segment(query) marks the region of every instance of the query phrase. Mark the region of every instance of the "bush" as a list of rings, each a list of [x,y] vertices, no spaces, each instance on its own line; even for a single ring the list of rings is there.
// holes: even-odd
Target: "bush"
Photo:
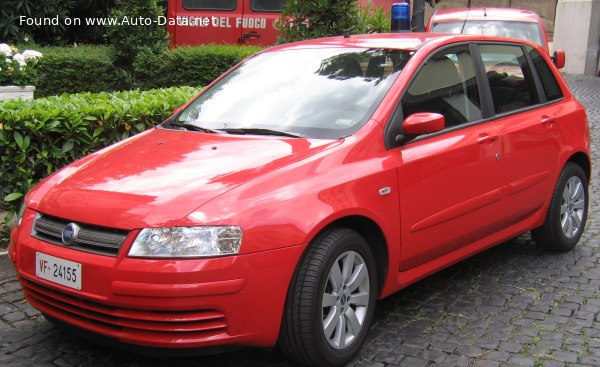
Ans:
[[[358,24],[359,7],[357,0],[288,0],[282,14],[279,29],[279,41],[283,43],[315,38],[341,35],[354,29]]]
[[[391,16],[390,11],[382,7],[374,6],[369,4],[360,10],[358,20],[357,27],[352,31],[357,31],[354,33],[383,33],[390,32],[391,28]]]
[[[148,19],[155,20],[164,14],[164,10],[157,4],[157,0],[116,0],[116,6],[110,13],[111,17],[118,19],[121,24],[108,26],[107,33],[107,38],[112,47],[112,54],[113,64],[117,69],[117,79],[121,86],[125,87],[131,83],[134,62],[138,54],[142,51],[159,56],[167,50],[168,42],[168,36],[165,27],[154,22],[148,25],[138,24],[138,19]],[[122,24],[126,20],[132,24]]]
[[[0,9],[0,40],[11,43],[28,42],[33,42],[44,45],[61,45],[75,42],[82,43],[104,43],[105,26],[99,25],[91,26],[86,25],[85,18],[98,17],[107,17],[109,9],[115,5],[115,0],[105,0],[101,1],[91,0],[49,0],[43,1],[21,0],[4,0]],[[82,24],[66,26],[64,22],[66,18],[73,19],[80,18]],[[25,23],[21,24],[21,15],[30,19],[29,24]],[[48,19],[45,23],[39,20],[44,18]],[[34,22],[32,18],[38,18],[38,23]]]
[[[117,87],[114,83],[115,75],[110,56],[110,46],[80,46],[78,47],[49,47],[40,49],[43,55],[38,68],[40,80],[36,87],[35,97],[42,97],[67,93],[114,91]]]
[[[207,85],[227,70],[247,57],[259,51],[261,48],[254,46],[216,45],[202,45],[198,46],[182,47],[168,50],[164,55],[159,56],[151,52],[140,52],[134,64],[134,86],[143,89],[163,87],[175,85],[185,85],[194,86]]]
[[[43,97],[68,93],[114,91],[120,89],[147,89],[176,86],[205,86],[238,62],[260,50],[260,47],[225,45],[205,45],[170,49],[160,56],[143,49],[135,60],[133,77],[128,84],[122,85],[117,82],[116,70],[111,63],[111,46],[48,47],[39,49],[44,55],[38,66],[40,80],[36,87],[35,97]]]
[[[37,182],[54,171],[75,160],[96,150],[144,130],[160,122],[171,114],[173,109],[190,99],[199,89],[188,87],[181,87],[159,90],[93,94],[89,93],[58,96],[33,100],[10,100],[0,103],[0,199],[0,207],[9,208]]]

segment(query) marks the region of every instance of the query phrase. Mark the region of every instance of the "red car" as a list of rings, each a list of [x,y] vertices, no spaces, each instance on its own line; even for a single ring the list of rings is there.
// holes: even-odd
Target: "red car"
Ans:
[[[477,34],[516,38],[532,41],[542,46],[547,53],[549,53],[548,42],[546,32],[541,17],[535,12],[527,10],[508,8],[459,8],[435,11],[429,21],[425,31],[432,32],[436,32],[460,34]]]
[[[540,246],[552,251],[568,251],[577,244],[586,223],[591,168],[589,126],[584,108],[573,96],[546,52],[536,43],[496,37],[400,33],[328,38],[274,47],[253,56],[229,71],[159,126],[82,159],[51,175],[28,193],[8,248],[28,301],[52,321],[120,342],[151,348],[280,347],[291,359],[314,366],[339,366],[350,361],[364,343],[375,309],[375,302],[449,265],[530,230]],[[485,69],[493,61],[507,67],[502,71]]]

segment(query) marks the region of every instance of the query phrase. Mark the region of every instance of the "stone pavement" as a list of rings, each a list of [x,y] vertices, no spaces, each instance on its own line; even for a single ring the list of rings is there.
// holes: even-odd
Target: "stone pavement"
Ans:
[[[586,232],[576,250],[563,254],[554,254],[541,251],[532,243],[527,235],[500,245],[426,279],[380,302],[377,309],[375,322],[367,342],[351,366],[362,367],[406,366],[413,367],[452,366],[492,367],[507,366],[528,366],[535,367],[600,366],[600,195],[599,166],[594,165],[594,180],[590,192],[590,209]],[[0,366],[126,366],[130,367],[159,366],[293,366],[279,352],[249,349],[213,356],[178,358],[152,358],[127,352],[117,351],[86,342],[56,329],[24,301],[20,287],[6,268],[6,261],[0,261],[0,359]],[[600,153],[600,78],[569,76],[567,80],[579,99],[586,105],[592,129],[593,155],[596,162]]]

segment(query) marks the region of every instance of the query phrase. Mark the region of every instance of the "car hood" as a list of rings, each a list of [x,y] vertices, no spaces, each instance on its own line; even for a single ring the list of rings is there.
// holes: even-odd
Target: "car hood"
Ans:
[[[31,196],[30,207],[43,213],[75,221],[110,227],[129,229],[157,226],[181,225],[181,220],[202,205],[224,193],[254,178],[310,156],[338,144],[340,141],[212,134],[160,129],[155,129],[113,146],[73,164],[60,171],[38,186]]]

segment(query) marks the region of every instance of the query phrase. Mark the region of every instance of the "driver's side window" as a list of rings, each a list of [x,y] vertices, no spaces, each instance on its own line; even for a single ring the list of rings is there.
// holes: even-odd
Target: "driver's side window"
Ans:
[[[403,114],[405,118],[416,112],[428,112],[439,113],[445,117],[445,126],[449,127],[482,119],[480,95],[472,58],[467,45],[444,50],[427,61],[411,84],[402,101]]]

